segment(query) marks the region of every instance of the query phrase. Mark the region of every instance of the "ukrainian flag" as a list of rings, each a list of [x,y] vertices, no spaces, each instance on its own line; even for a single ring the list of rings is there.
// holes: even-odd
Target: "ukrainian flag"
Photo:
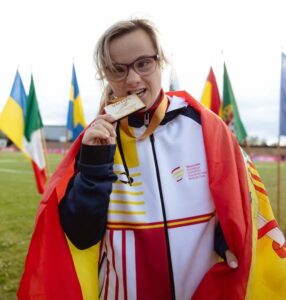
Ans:
[[[79,93],[79,89],[74,65],[73,64],[72,74],[72,78],[70,91],[70,95],[68,112],[67,125],[67,129],[71,131],[72,133],[72,140],[75,140],[78,136],[83,130],[86,125],[83,110],[81,98]]]
[[[24,134],[25,123],[26,107],[26,95],[22,81],[19,72],[17,70],[12,89],[10,95],[2,112],[0,116],[0,128],[11,141],[21,150],[26,154],[25,143],[26,145]]]

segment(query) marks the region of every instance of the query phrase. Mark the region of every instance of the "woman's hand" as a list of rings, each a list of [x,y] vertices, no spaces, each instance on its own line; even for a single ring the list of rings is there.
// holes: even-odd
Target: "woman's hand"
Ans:
[[[82,141],[83,144],[90,145],[106,145],[115,144],[116,135],[115,128],[116,124],[111,123],[115,121],[114,120],[110,115],[99,115],[96,119],[91,125],[85,132]]]
[[[238,267],[238,261],[236,257],[233,253],[232,251],[228,250],[226,250],[225,254],[227,263],[230,268],[235,269]]]

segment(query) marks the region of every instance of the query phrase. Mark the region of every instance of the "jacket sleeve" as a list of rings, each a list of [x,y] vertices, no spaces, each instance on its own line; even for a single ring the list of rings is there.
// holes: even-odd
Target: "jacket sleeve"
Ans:
[[[75,246],[80,249],[85,249],[99,242],[102,238],[105,231],[107,219],[107,214],[109,199],[112,189],[112,184],[117,178],[113,171],[113,159],[116,146],[114,145],[95,146],[81,145],[80,156],[77,164],[78,170],[69,182],[65,195],[59,205],[60,222],[64,230],[68,237]]]

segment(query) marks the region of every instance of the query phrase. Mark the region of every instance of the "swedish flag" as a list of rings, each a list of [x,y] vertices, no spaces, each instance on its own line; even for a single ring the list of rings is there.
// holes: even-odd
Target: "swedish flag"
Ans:
[[[80,94],[74,65],[73,64],[72,73],[72,78],[70,92],[67,123],[67,129],[71,131],[72,135],[73,142],[82,131],[86,125]]]

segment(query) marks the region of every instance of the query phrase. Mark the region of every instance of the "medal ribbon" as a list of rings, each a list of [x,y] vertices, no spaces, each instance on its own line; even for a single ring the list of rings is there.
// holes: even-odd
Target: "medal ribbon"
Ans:
[[[150,136],[160,124],[164,117],[168,104],[168,100],[166,95],[164,95],[162,100],[154,112],[150,122],[144,133],[138,137],[136,137],[130,132],[128,124],[128,117],[125,118],[120,121],[120,124],[124,132],[129,136],[137,139],[138,140],[142,140]]]

